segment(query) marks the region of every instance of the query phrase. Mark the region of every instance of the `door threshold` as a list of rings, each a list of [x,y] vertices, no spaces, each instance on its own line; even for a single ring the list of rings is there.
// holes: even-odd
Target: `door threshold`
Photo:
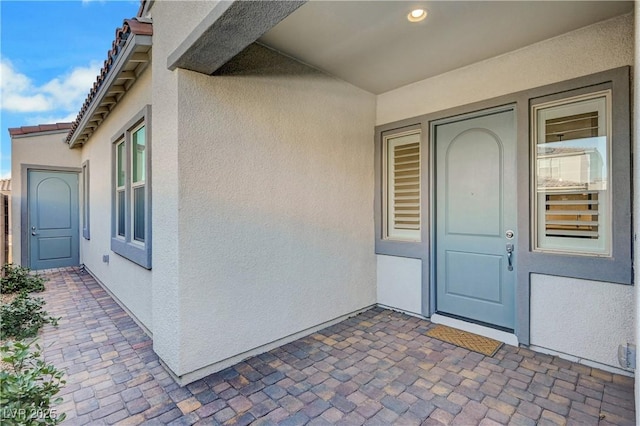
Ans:
[[[504,343],[510,345],[518,347],[519,343],[516,335],[512,333],[507,332],[484,326],[474,323],[453,318],[436,313],[430,316],[430,322],[447,326],[493,339]]]

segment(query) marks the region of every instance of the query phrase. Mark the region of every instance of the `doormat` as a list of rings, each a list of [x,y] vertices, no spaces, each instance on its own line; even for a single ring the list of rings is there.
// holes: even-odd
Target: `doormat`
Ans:
[[[491,357],[496,353],[503,344],[502,342],[446,326],[442,325],[436,325],[436,326],[427,331],[426,335],[451,344]]]

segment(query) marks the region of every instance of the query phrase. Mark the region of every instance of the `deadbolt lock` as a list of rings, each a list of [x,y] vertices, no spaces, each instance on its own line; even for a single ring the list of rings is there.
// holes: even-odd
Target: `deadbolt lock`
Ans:
[[[506,231],[505,235],[507,239],[513,239],[514,237],[514,232],[511,230],[507,230],[509,231]]]

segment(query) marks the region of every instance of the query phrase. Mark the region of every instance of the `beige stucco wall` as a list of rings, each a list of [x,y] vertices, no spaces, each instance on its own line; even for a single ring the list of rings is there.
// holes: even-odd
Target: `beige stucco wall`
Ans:
[[[634,64],[634,41],[633,14],[627,14],[478,63],[382,94],[377,97],[377,125],[446,109],[622,66]],[[531,344],[571,355],[579,358],[595,361],[614,367],[619,367],[615,353],[618,345],[635,341],[635,334],[630,332],[634,317],[633,287],[566,278],[537,276],[531,283]],[[394,274],[389,268],[393,263],[385,259],[384,268],[387,274]],[[399,285],[415,287],[415,278]],[[576,336],[586,339],[578,342]],[[582,305],[582,299],[589,301]]]
[[[534,274],[531,275],[531,344],[543,348],[571,355],[585,361],[593,361],[614,367],[620,367],[617,357],[618,345],[635,342],[634,325],[634,288],[631,286]]]
[[[279,56],[276,75],[249,72],[245,75],[211,77],[187,71],[178,71],[180,209],[179,228],[180,300],[181,374],[225,359],[368,306],[375,303],[375,264],[373,226],[373,141],[375,102],[373,95]]]
[[[234,77],[213,77],[182,70],[167,71],[166,58],[213,7],[214,2],[155,2],[151,10],[154,25],[153,99],[154,259],[153,298],[154,349],[174,372],[191,380],[223,365],[233,357],[375,303],[375,257],[373,251],[373,135],[375,116],[375,96],[281,57],[276,62],[284,75],[252,74]]]
[[[15,137],[12,138],[12,187],[11,200],[13,259],[14,263],[21,264],[22,241],[21,242],[22,222],[21,209],[23,201],[26,202],[26,182],[23,173],[23,165],[47,167],[52,168],[71,168],[79,170],[81,163],[80,150],[70,150],[65,141],[67,131],[55,131]]]
[[[80,232],[81,261],[126,308],[149,330],[153,331],[152,316],[152,295],[151,288],[152,272],[111,251],[111,234],[112,148],[111,140],[121,128],[127,124],[144,106],[151,103],[151,93],[152,71],[147,69],[120,101],[81,149],[81,162],[89,160],[90,192],[90,240],[86,240]],[[103,255],[109,255],[109,263],[102,262]],[[152,132],[153,130],[153,109],[152,111]],[[153,151],[154,142],[153,138],[151,143]]]
[[[177,45],[199,21],[197,18],[200,7],[205,7],[204,2],[184,2],[164,1],[154,3],[151,12],[154,24],[154,40],[152,70],[152,84],[153,118],[152,141],[153,204],[152,213],[153,235],[153,268],[154,274],[152,294],[153,324],[154,336],[153,340],[154,350],[173,371],[177,371],[180,364],[181,343],[180,328],[180,301],[181,284],[179,277],[178,247],[179,231],[178,221],[179,211],[178,142],[177,72],[167,70],[166,59]]]
[[[488,99],[618,67],[633,64],[633,14],[628,14],[599,23],[490,59],[402,87],[379,95],[377,99],[377,124],[382,124]]]

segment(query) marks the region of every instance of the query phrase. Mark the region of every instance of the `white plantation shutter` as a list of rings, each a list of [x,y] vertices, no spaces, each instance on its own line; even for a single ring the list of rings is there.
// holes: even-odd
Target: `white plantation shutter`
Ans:
[[[386,138],[386,238],[391,239],[396,239],[414,241],[420,241],[421,220],[420,205],[420,133],[415,132],[410,134],[398,135]]]
[[[576,192],[567,192],[556,194],[546,194],[545,199],[545,236],[576,238],[598,238],[599,216],[598,208],[599,206],[599,191]]]

